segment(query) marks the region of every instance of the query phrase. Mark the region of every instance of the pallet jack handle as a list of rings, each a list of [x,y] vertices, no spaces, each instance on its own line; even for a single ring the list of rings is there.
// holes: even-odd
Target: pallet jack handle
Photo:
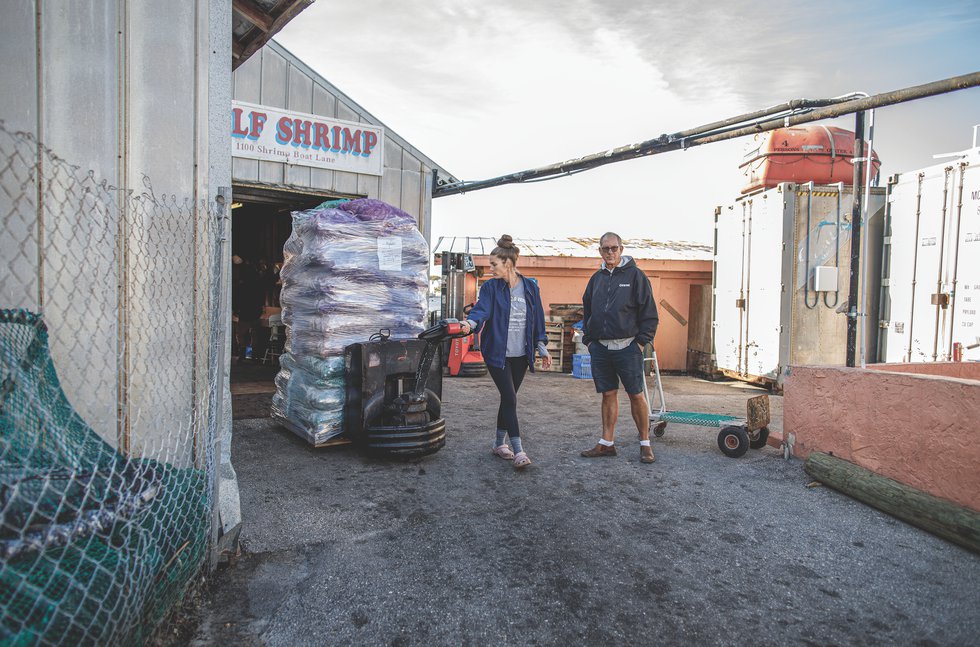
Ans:
[[[418,339],[427,342],[416,370],[415,387],[412,394],[413,399],[417,401],[423,398],[429,370],[437,347],[443,340],[447,339],[465,337],[473,333],[472,331],[464,333],[462,323],[455,319],[443,319],[418,334]]]

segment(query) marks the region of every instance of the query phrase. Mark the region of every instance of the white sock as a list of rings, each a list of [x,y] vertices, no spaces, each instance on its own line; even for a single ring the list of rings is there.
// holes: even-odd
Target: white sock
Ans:
[[[648,447],[651,446],[651,442],[648,438],[648,440],[640,440],[640,446],[644,446]]]
[[[600,438],[598,442],[598,444],[605,446],[613,446],[615,442],[611,441],[608,441],[604,439]]]

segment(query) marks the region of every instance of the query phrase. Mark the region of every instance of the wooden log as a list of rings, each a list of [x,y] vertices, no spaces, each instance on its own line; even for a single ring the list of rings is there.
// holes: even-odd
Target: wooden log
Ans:
[[[929,532],[980,554],[980,513],[901,483],[829,454],[821,452],[811,452],[804,465],[806,473],[825,484],[860,501]]]

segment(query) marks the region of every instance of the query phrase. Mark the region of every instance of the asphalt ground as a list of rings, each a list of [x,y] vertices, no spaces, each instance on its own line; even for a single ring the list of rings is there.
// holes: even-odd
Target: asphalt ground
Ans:
[[[980,557],[819,485],[814,487],[797,459],[784,460],[778,448],[755,449],[739,459],[726,458],[717,448],[715,430],[671,423],[664,437],[654,441],[657,463],[641,465],[636,433],[623,396],[615,458],[584,459],[577,454],[599,438],[599,399],[590,382],[561,374],[535,374],[527,377],[519,395],[525,448],[535,463],[521,473],[490,452],[498,396],[489,378],[445,379],[443,411],[450,431],[446,447],[432,456],[402,462],[371,458],[350,447],[318,450],[265,418],[236,420],[232,458],[240,479],[244,554],[212,577],[201,606],[190,614],[196,626],[190,644],[293,645],[869,645],[980,646]],[[665,382],[668,409],[744,415],[745,399],[760,392],[739,383],[715,383],[669,376]],[[772,397],[773,429],[781,430],[781,398]]]

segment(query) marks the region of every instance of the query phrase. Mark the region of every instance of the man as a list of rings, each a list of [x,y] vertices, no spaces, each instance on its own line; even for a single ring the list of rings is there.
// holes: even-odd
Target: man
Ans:
[[[232,258],[232,308],[233,316],[237,318],[236,333],[239,362],[245,362],[248,348],[252,349],[252,357],[257,359],[259,355],[259,320],[262,314],[264,305],[264,297],[258,274],[254,266],[248,261],[235,254]]]
[[[624,256],[621,236],[608,231],[600,238],[601,267],[590,279],[583,296],[584,315],[583,328],[583,342],[588,346],[591,357],[591,371],[597,392],[601,394],[602,437],[593,448],[580,452],[586,458],[613,456],[617,453],[614,445],[615,427],[618,416],[618,392],[620,380],[629,396],[631,413],[640,436],[640,459],[642,463],[653,463],[655,459],[649,439],[649,408],[644,394],[643,347],[653,341],[659,320],[649,279],[636,265],[632,257]]]

